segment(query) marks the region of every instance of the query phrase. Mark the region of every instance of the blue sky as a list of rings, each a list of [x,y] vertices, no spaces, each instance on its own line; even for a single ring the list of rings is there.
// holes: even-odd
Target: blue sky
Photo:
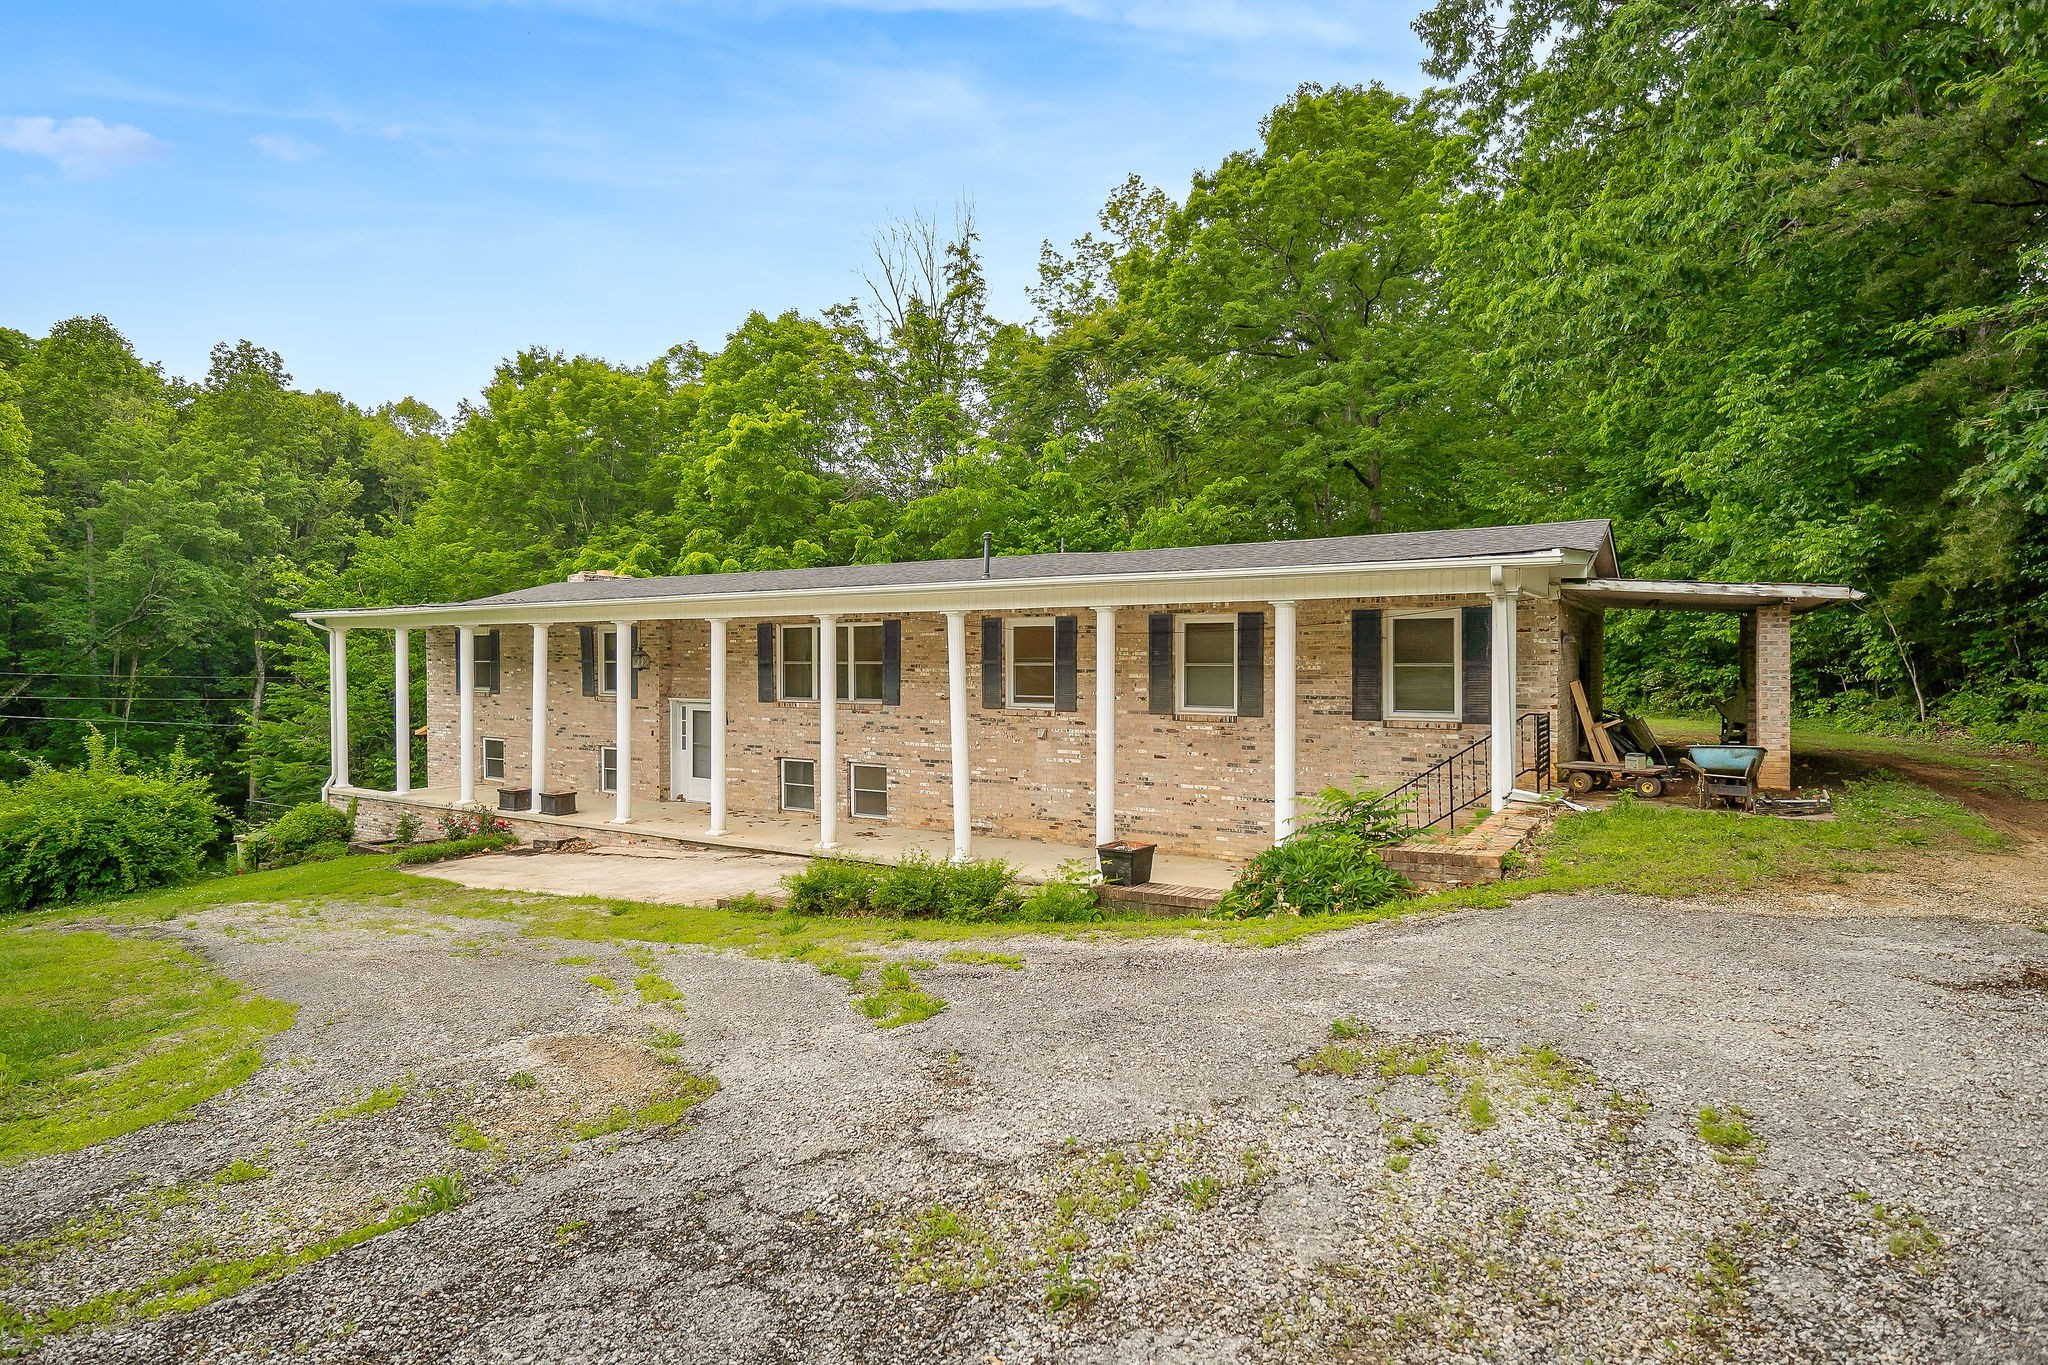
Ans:
[[[102,312],[172,373],[199,376],[213,342],[245,337],[280,351],[300,385],[335,389],[366,405],[413,394],[448,412],[480,388],[497,359],[531,343],[638,363],[685,339],[713,346],[751,309],[812,311],[856,292],[870,232],[889,215],[975,204],[998,315],[1022,318],[1042,239],[1063,243],[1089,228],[1106,193],[1130,171],[1179,193],[1192,171],[1254,141],[1258,117],[1305,80],[1420,87],[1413,0],[1011,0],[800,0],[761,4],[636,0],[543,3],[125,4],[0,0],[0,323],[37,334],[64,316]]]

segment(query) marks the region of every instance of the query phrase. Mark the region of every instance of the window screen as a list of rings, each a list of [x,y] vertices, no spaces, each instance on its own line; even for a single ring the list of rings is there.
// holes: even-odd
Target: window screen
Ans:
[[[1232,712],[1236,709],[1237,662],[1236,627],[1235,621],[1188,621],[1183,623],[1182,656],[1182,707],[1186,710]]]
[[[1048,620],[1011,623],[1009,645],[1009,704],[1015,706],[1052,706],[1055,700],[1056,658],[1056,630],[1054,622]]]
[[[882,701],[884,696],[883,626],[879,622],[838,627],[838,699],[852,701]]]
[[[811,626],[783,626],[780,633],[781,643],[780,679],[781,697],[786,700],[816,700],[816,656],[817,643],[816,628]]]
[[[815,765],[812,760],[784,759],[780,761],[782,798],[782,809],[790,811],[816,811]]]
[[[1393,617],[1390,635],[1391,710],[1398,715],[1452,717],[1457,714],[1457,621],[1454,615]]]
[[[882,765],[852,764],[850,772],[851,812],[854,816],[879,819],[888,817],[887,771]]]

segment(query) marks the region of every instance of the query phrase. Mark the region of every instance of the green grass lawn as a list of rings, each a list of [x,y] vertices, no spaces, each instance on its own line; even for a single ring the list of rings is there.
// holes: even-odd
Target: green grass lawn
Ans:
[[[293,1023],[297,1007],[245,993],[195,956],[163,941],[34,926],[0,930],[0,1161],[81,1148],[174,1116],[250,1077],[261,1064],[260,1042]]]
[[[1888,760],[1902,760],[1946,769],[1957,783],[1982,791],[2048,802],[2048,758],[2025,746],[1984,743],[1964,735],[1946,735],[1940,738],[1883,734],[1841,728],[1816,721],[1796,720],[1792,728],[1794,758],[1817,757],[1846,759],[1856,764],[1882,768]],[[1667,743],[1713,743],[1718,733],[1718,718],[1682,717],[1651,717],[1646,720],[1658,738]]]

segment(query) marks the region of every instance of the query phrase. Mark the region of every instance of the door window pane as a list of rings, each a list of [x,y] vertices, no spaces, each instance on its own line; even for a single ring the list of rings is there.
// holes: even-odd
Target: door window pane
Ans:
[[[1234,622],[1190,622],[1183,627],[1183,705],[1192,710],[1234,711],[1236,706],[1236,628]]]
[[[784,626],[781,630],[782,655],[781,674],[782,698],[788,700],[816,700],[816,628],[809,626]]]
[[[886,818],[888,814],[887,774],[884,766],[855,764],[851,766],[851,813],[856,816],[872,818]]]
[[[816,810],[815,766],[813,761],[785,759],[780,761],[781,772],[782,806],[783,810],[811,812]]]
[[[1398,714],[1454,717],[1457,710],[1457,622],[1452,616],[1393,618],[1391,636],[1391,666],[1392,710]]]
[[[709,780],[711,774],[711,718],[708,709],[688,709],[689,742],[691,771],[693,779]]]
[[[1055,699],[1055,628],[1051,622],[1014,623],[1010,629],[1010,704],[1024,706],[1052,706]]]
[[[839,627],[838,694],[839,700],[862,701],[881,701],[883,696],[883,627],[879,622]]]

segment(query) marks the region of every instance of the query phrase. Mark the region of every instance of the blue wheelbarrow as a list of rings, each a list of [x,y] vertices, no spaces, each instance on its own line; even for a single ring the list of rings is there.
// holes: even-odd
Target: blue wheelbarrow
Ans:
[[[1690,747],[1680,761],[1683,767],[1694,775],[1696,803],[1700,808],[1708,808],[1718,801],[1725,801],[1746,811],[1754,810],[1757,796],[1757,775],[1767,751],[1763,747],[1734,745],[1696,745]]]

